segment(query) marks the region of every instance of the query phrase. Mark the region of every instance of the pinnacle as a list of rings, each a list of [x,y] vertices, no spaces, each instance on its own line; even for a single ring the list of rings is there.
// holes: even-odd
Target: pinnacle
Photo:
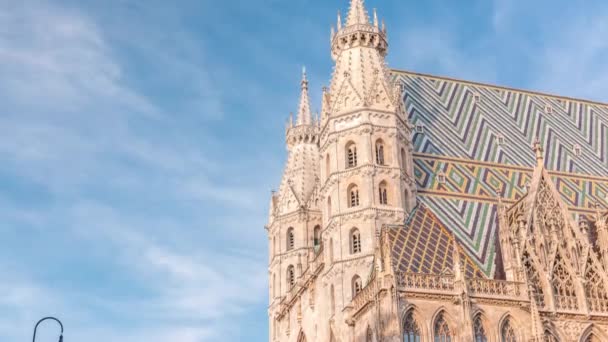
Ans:
[[[364,4],[364,0],[351,0],[349,13],[346,22],[346,26],[350,26],[360,24],[370,24],[370,20],[369,15],[366,9]]]
[[[310,101],[308,93],[308,82],[306,74],[306,70],[304,67],[302,72],[301,91],[301,95],[300,102],[298,110],[297,119],[297,126],[304,125],[312,125],[312,114],[310,108]]]

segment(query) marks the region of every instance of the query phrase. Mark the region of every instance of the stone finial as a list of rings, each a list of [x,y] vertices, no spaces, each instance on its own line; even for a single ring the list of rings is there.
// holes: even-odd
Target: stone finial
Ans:
[[[341,15],[340,11],[338,11],[337,16],[337,29],[338,31],[342,29],[342,22]]]
[[[533,149],[535,153],[538,167],[539,166],[543,166],[544,164],[544,151],[541,142],[537,136],[533,144]]]
[[[377,11],[375,7],[373,10],[374,21],[374,25],[375,27],[379,27],[379,23],[377,13]]]
[[[367,10],[365,9],[364,0],[351,0],[350,5],[349,13],[348,14],[346,26],[350,26],[360,24],[369,24],[369,18]]]

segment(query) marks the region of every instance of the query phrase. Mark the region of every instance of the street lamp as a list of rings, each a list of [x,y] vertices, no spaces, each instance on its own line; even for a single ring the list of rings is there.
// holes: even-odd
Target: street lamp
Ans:
[[[53,320],[57,322],[60,325],[61,329],[61,333],[59,338],[59,342],[63,342],[63,329],[64,331],[63,325],[59,319],[52,317],[46,317],[37,322],[34,329],[33,338],[32,342],[35,342],[36,338],[36,332],[39,325],[44,321],[49,320]]]

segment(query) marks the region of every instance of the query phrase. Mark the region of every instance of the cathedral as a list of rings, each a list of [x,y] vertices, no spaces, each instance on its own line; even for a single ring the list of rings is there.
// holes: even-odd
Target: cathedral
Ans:
[[[347,16],[339,18],[331,33],[331,56],[335,65],[329,86],[323,88],[319,115],[312,115],[309,97],[309,83],[304,73],[297,114],[288,121],[286,132],[287,161],[278,190],[271,195],[267,232],[269,244],[269,341],[374,342],[386,341],[421,342],[595,342],[608,340],[608,104],[391,69],[384,62],[389,49],[386,27],[375,12],[368,12],[363,0],[351,0]]]

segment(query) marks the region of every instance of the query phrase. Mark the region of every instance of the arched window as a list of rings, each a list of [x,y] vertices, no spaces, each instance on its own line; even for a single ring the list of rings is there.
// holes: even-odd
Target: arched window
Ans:
[[[359,205],[359,193],[358,188],[355,184],[351,184],[348,188],[349,203],[349,207],[355,207]]]
[[[326,166],[326,178],[329,178],[331,171],[330,157],[329,152],[326,156],[326,162],[325,160]]]
[[[486,342],[488,341],[486,333],[483,324],[482,319],[480,315],[477,315],[474,322],[474,334],[475,342]]]
[[[334,315],[335,313],[335,292],[333,283],[330,287],[330,309],[331,315]]]
[[[601,340],[593,334],[589,335],[586,339],[585,342],[601,342]]]
[[[376,163],[379,165],[385,165],[384,151],[385,149],[383,141],[380,139],[379,138],[376,142]]]
[[[506,319],[503,324],[501,330],[501,342],[517,342],[515,332],[511,324],[509,319]]]
[[[420,331],[418,325],[413,316],[413,312],[409,311],[404,317],[403,326],[403,342],[420,342],[421,338]]]
[[[357,275],[355,275],[352,280],[352,297],[355,298],[357,294],[359,294],[363,288],[361,278]]]
[[[357,150],[356,146],[354,142],[349,142],[346,146],[346,167],[349,168],[357,166]]]
[[[287,269],[287,283],[289,287],[289,289],[293,288],[295,285],[295,270],[293,265],[289,265]]]
[[[555,296],[555,305],[557,309],[572,310],[578,310],[578,305],[574,285],[572,278],[568,272],[563,260],[559,254],[558,254],[555,261],[555,265],[553,271],[553,277],[552,282],[553,292]]]
[[[379,184],[379,201],[381,205],[388,205],[387,182],[383,181]]]
[[[401,148],[400,154],[401,158],[401,166],[403,170],[403,172],[407,173],[408,171],[408,165],[405,150],[404,148]]]
[[[452,342],[452,335],[448,324],[445,318],[443,313],[440,313],[437,318],[434,325],[434,342]]]
[[[294,228],[292,227],[288,228],[286,239],[287,238],[286,244],[287,248],[288,251],[294,249],[295,245],[295,243]]]
[[[586,272],[585,273],[585,280],[584,284],[586,297],[589,310],[592,312],[604,312],[608,311],[608,294],[603,280],[590,259],[589,258]]]
[[[276,255],[276,236],[273,236],[272,241],[273,248],[272,253],[273,251],[273,256]]]
[[[359,230],[357,228],[353,228],[351,231],[350,235],[351,243],[351,254],[353,254],[360,253],[362,249],[361,242],[361,238]]]
[[[366,342],[373,342],[373,332],[371,328],[371,327],[368,326],[366,332]]]
[[[313,234],[313,246],[316,247],[320,247],[321,245],[321,227],[317,225],[317,226],[314,227]]]
[[[332,262],[333,262],[333,253],[334,249],[333,238],[330,238],[329,243],[329,261]]]

